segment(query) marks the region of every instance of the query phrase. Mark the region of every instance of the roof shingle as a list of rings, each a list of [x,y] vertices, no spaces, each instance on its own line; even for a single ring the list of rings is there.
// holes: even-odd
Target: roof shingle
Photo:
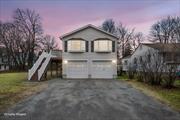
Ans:
[[[161,43],[144,43],[142,44],[152,48],[156,49],[162,52],[180,52],[180,43],[169,43],[165,44]]]

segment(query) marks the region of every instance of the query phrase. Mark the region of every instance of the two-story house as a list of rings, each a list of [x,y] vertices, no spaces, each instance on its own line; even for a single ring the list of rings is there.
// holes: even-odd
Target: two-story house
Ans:
[[[117,37],[92,25],[88,25],[83,27],[82,27],[64,35],[59,38],[62,40],[63,46],[63,51],[62,55],[63,61],[63,78],[101,78],[105,79],[114,78],[117,76],[117,47]]]

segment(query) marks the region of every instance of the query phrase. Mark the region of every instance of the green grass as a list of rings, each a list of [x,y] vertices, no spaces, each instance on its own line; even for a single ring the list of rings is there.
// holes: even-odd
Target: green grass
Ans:
[[[180,79],[178,79],[175,81],[175,85],[178,87],[180,87]]]
[[[10,106],[18,102],[24,98],[33,94],[39,91],[40,91],[44,84],[41,82],[28,82],[27,79],[27,73],[25,72],[20,72],[18,73],[0,73],[0,112],[5,110],[6,109]]]
[[[21,72],[23,73],[6,73],[0,74],[0,94],[15,93],[16,93],[22,90],[23,88],[24,90],[23,81],[24,83],[27,78],[27,73]]]
[[[123,74],[120,76],[118,76],[118,79],[123,80],[128,80],[128,78],[127,74]]]
[[[171,89],[167,89],[162,87],[163,86],[152,86],[148,84],[142,83],[144,82],[139,82],[136,80],[121,79],[119,80],[123,80],[125,81],[129,84],[131,84],[134,88],[138,89],[144,93],[155,98],[156,99],[157,99],[163,103],[167,104],[168,105],[174,109],[180,111],[180,80],[176,80],[175,85],[175,87]],[[124,76],[122,77],[118,77],[121,78],[125,78],[128,76]]]

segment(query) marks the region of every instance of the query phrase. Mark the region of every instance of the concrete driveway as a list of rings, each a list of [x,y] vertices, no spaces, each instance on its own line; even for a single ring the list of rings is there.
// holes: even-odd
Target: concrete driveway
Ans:
[[[25,100],[9,110],[8,113],[18,113],[14,116],[13,114],[9,114],[3,118],[10,119],[15,118],[15,116],[17,120],[61,120],[180,120],[180,113],[176,112],[172,110],[168,107],[158,102],[152,98],[147,96],[123,82],[114,80],[64,80],[56,79],[48,82],[49,86],[44,91]]]

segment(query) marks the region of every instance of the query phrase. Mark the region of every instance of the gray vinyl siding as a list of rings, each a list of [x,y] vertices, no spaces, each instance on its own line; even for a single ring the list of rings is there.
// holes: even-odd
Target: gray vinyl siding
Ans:
[[[92,72],[93,71],[91,65],[92,67],[93,60],[117,60],[117,39],[109,35],[103,33],[99,31],[92,28],[89,28],[85,29],[69,36],[64,38],[63,41],[63,55],[62,53],[63,60],[87,60],[88,67],[88,71],[90,75]],[[74,53],[64,52],[64,46],[65,41],[67,41],[72,38],[81,38],[87,41],[88,41],[88,52],[80,53]],[[100,53],[92,52],[91,49],[91,41],[93,41],[99,38],[107,38],[113,41],[115,41],[115,50],[114,52],[106,53]],[[113,69],[114,75],[117,75],[117,64],[114,64]],[[63,74],[67,74],[65,73],[69,71],[66,71],[65,68],[64,64],[63,66]]]

